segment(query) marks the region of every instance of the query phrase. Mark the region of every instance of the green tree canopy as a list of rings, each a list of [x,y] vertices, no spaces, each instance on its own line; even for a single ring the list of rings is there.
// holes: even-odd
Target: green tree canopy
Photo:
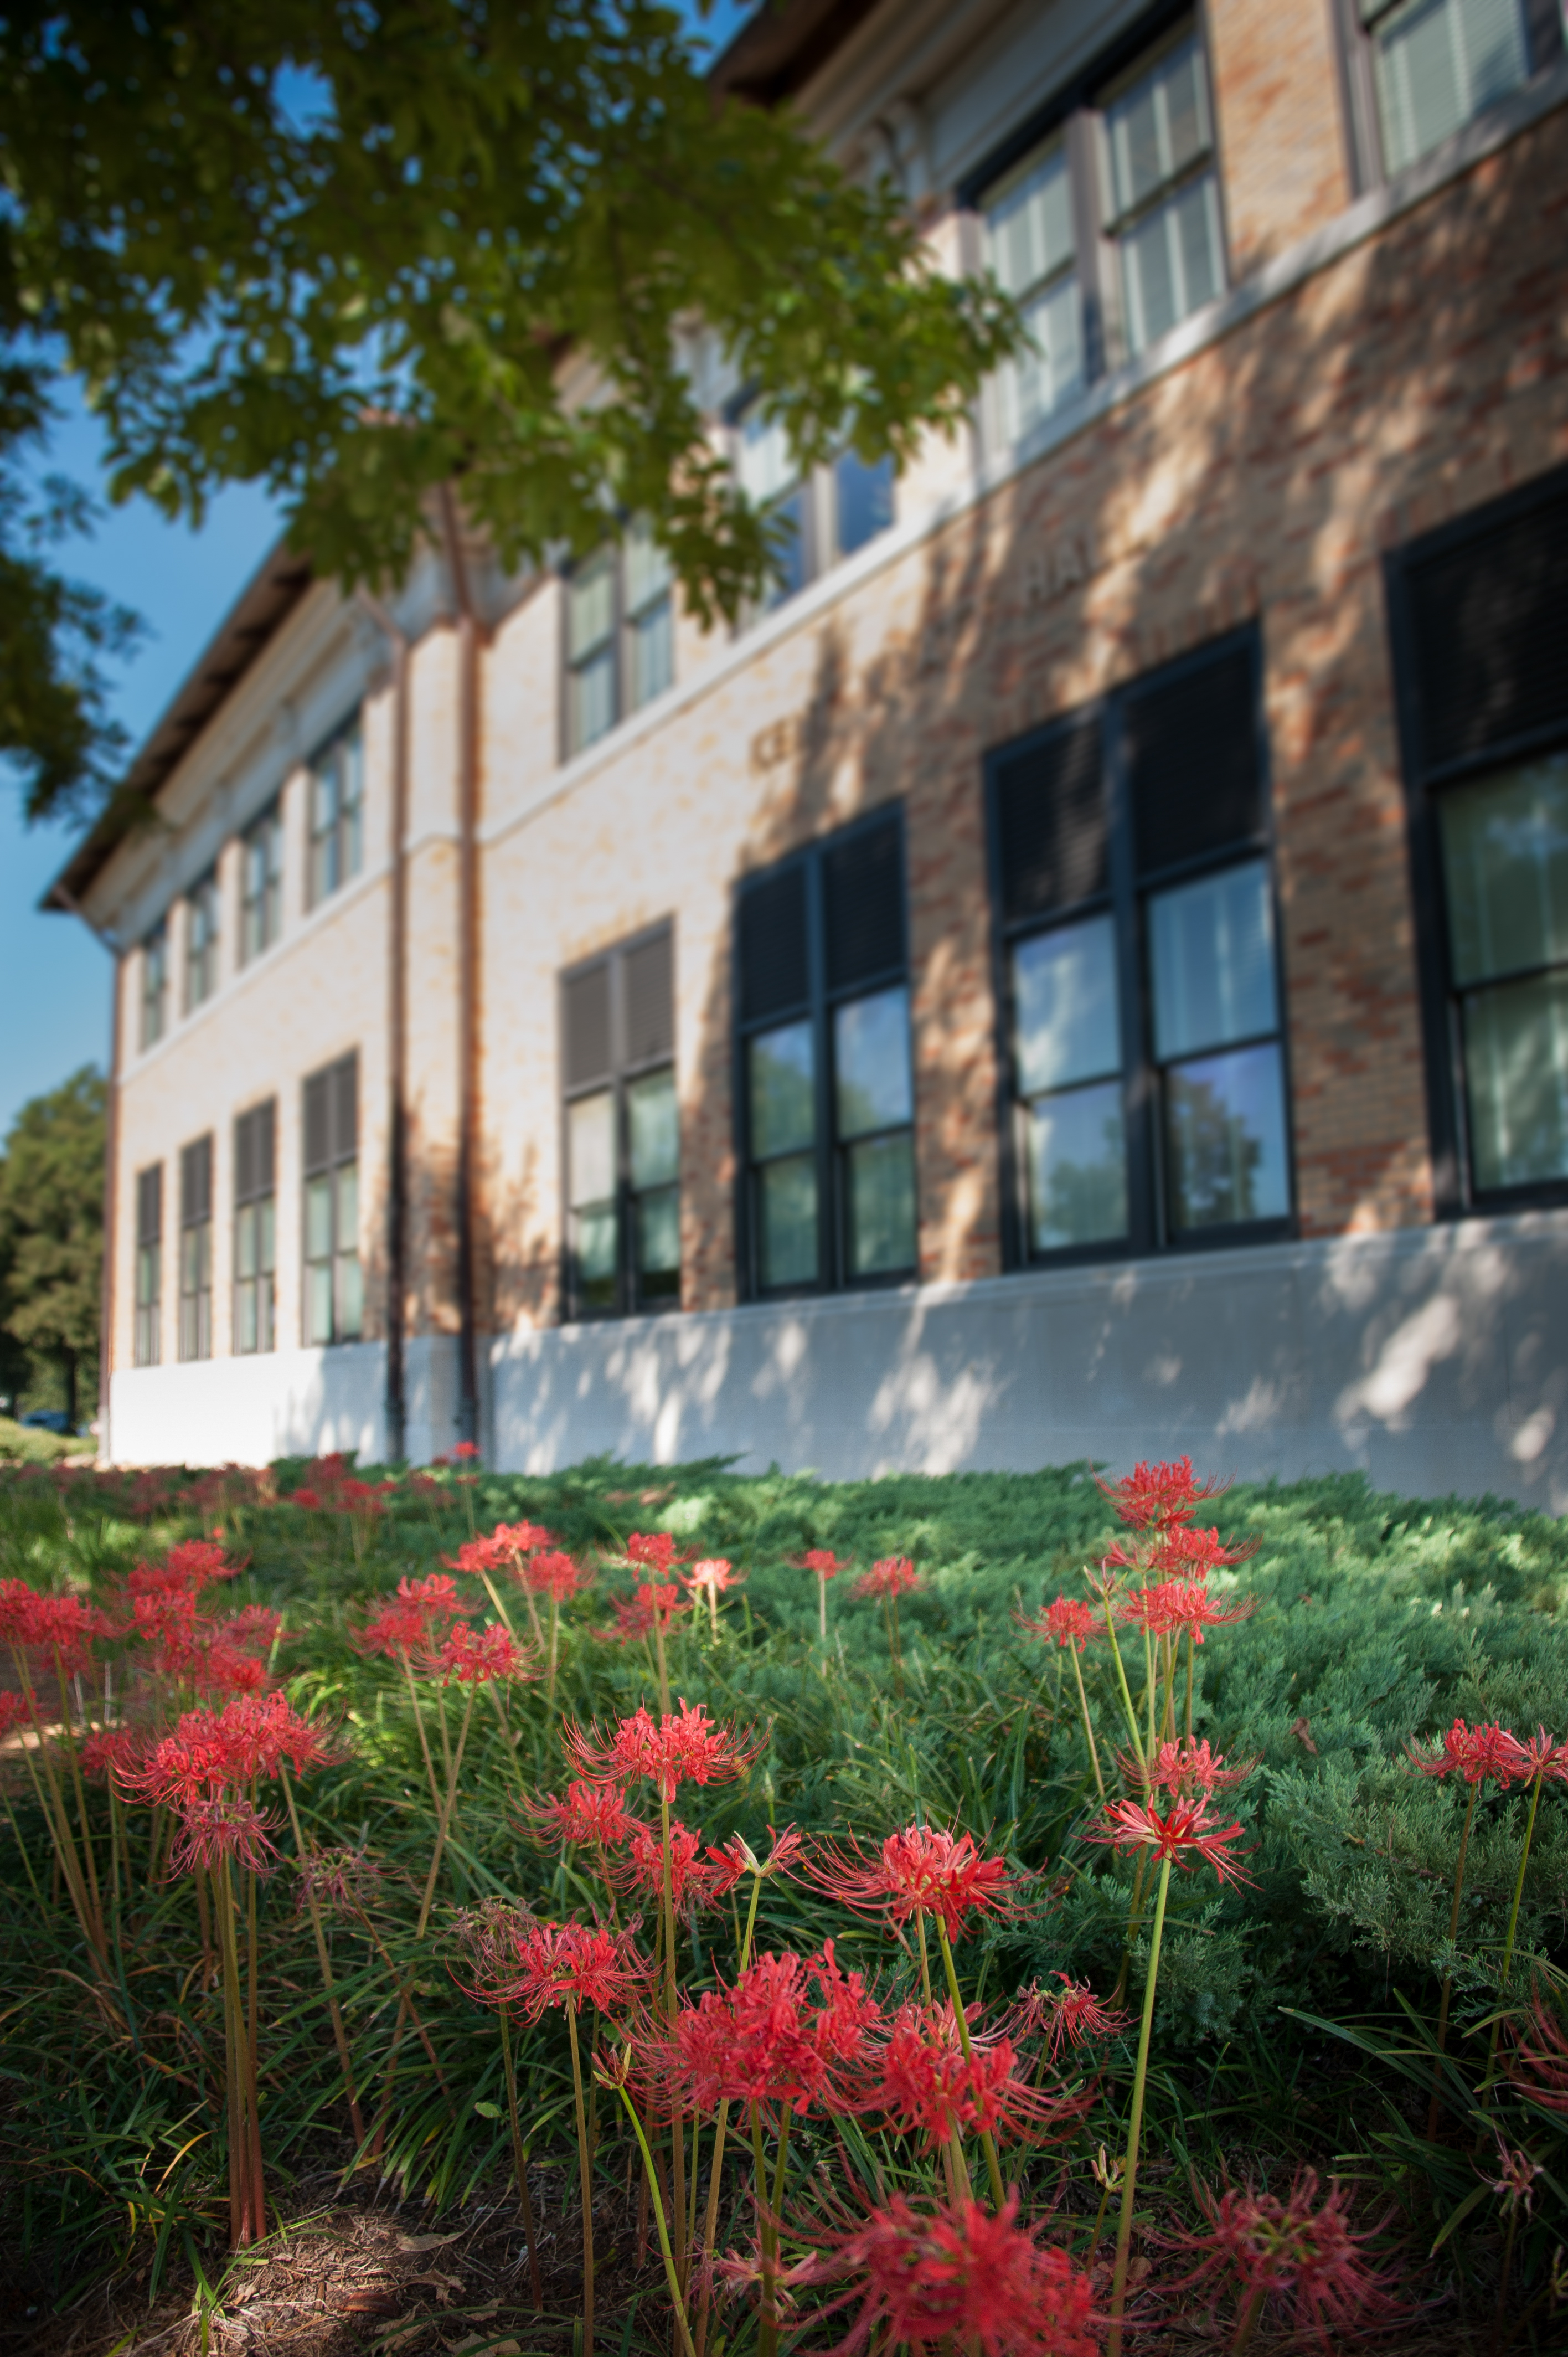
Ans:
[[[76,1422],[79,1378],[95,1366],[99,1353],[104,1181],[106,1086],[100,1071],[87,1065],[54,1091],[29,1101],[16,1116],[0,1159],[0,1342],[14,1363],[16,1354],[55,1361],[63,1374],[67,1414]]]
[[[0,225],[0,331],[23,358],[77,370],[106,425],[114,496],[141,492],[192,520],[218,483],[263,481],[321,570],[347,580],[394,577],[408,562],[431,488],[457,479],[467,511],[508,564],[594,547],[616,514],[647,514],[698,612],[733,616],[769,566],[769,520],[749,506],[708,436],[692,372],[698,329],[780,417],[803,464],[851,440],[865,459],[907,457],[925,425],[952,425],[1019,331],[1015,312],[991,285],[941,275],[892,194],[851,183],[788,115],[716,101],[680,17],[644,0],[270,0],[63,1],[0,16],[0,145],[9,200]],[[35,809],[59,797],[58,772],[13,725],[12,740],[33,756]]]

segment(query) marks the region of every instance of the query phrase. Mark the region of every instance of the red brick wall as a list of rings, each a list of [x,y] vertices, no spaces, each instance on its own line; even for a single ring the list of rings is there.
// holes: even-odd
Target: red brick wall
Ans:
[[[1330,0],[1207,0],[1206,16],[1232,271],[1241,277],[1288,243],[1323,225],[1345,206],[1351,195]]]

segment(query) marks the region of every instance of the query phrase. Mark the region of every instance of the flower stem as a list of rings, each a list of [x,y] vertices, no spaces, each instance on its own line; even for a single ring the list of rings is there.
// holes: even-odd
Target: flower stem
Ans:
[[[1082,1675],[1079,1650],[1076,1642],[1069,1642],[1069,1649],[1072,1661],[1083,1722],[1099,1797],[1102,1803],[1106,1796]]]
[[[593,2357],[594,2317],[594,2257],[592,2208],[592,2178],[575,2003],[568,1999],[565,2006],[571,2052],[579,2150],[583,2250],[583,2327],[582,2357]]]
[[[1172,1862],[1168,1854],[1163,1861],[1151,1939],[1151,1947],[1133,2085],[1112,2287],[1106,2357],[1121,2357],[1123,2309],[1133,2214],[1137,2168],[1160,1954]]]
[[[774,2280],[776,2247],[772,2214],[768,2205],[767,2177],[761,2136],[760,2106],[754,2100],[749,2106],[754,2169],[755,2196],[757,2209],[762,2276],[760,2332],[760,2357],[777,2357],[778,2333]]]
[[[535,2312],[542,2310],[542,2292],[535,2227],[527,2175],[527,2156],[521,2138],[515,2071],[507,2017],[503,2007],[499,2014],[504,2074],[507,2091],[510,2131],[513,2153],[515,2177],[528,2251],[532,2295]]]
[[[1133,1703],[1117,1638],[1114,1619],[1111,1602],[1107,1598],[1104,1609],[1107,1627],[1119,1689],[1135,1755],[1141,1763],[1144,1762],[1145,1757],[1137,1717]]]
[[[666,2016],[671,2034],[677,2019],[676,1958],[671,1845],[671,1801],[660,1787],[662,1867],[664,1911],[664,1965]],[[683,2119],[680,2094],[674,2093],[671,2105],[672,2216],[678,2234],[683,2234],[685,2213]],[[686,2249],[683,2240],[676,2254],[677,2274],[683,2295],[687,2285]]]
[[[424,1937],[438,1875],[454,1811],[458,1781],[478,1686],[469,1684],[457,1742],[449,1770],[447,1790],[438,1820],[436,1836],[414,1936],[417,1943]]]
[[[657,2175],[643,2129],[626,2086],[622,2083],[618,2089],[632,2126],[644,2164],[645,2181],[650,2191],[666,2276],[685,2357],[695,2357],[680,2281],[673,2259]]]
[[[1250,2343],[1266,2296],[1268,2285],[1265,2279],[1253,2285],[1244,2304],[1239,2313],[1237,2330],[1231,2344],[1231,2357],[1240,2357]]]
[[[936,1921],[949,1990],[965,2062],[972,2061],[972,2044],[946,1925],[939,1914]],[[1005,2197],[994,2140],[989,2130],[982,2129],[981,2138],[993,2202],[998,2216],[1004,2206]]]
[[[1452,1973],[1444,1975],[1440,1998],[1433,2084],[1426,2127],[1427,2142],[1435,2141],[1438,2127],[1442,2069],[1452,1990]],[[1450,1945],[1455,1942],[1460,1916],[1467,1848],[1480,1788],[1479,1780],[1470,1785],[1468,1801],[1457,1856],[1448,1938]]]

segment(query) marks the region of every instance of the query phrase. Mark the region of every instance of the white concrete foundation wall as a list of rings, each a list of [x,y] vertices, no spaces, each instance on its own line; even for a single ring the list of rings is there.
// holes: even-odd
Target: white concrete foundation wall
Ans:
[[[1568,1511],[1568,1214],[1557,1212],[1447,1226],[762,1307],[521,1333],[493,1346],[490,1456],[502,1469],[546,1470],[598,1451],[656,1463],[732,1453],[743,1468],[812,1469],[830,1479],[896,1470],[1022,1469],[1090,1457],[1117,1464],[1188,1452],[1205,1471],[1290,1478],[1346,1469],[1365,1469],[1376,1486],[1415,1495],[1497,1492],[1557,1513]]]
[[[117,1464],[263,1464],[281,1455],[356,1450],[363,1462],[380,1461],[385,1456],[385,1344],[375,1342],[289,1351],[118,1372],[112,1378],[108,1455]],[[405,1347],[405,1449],[411,1462],[424,1463],[450,1448],[459,1436],[457,1348],[451,1337],[413,1338]]]

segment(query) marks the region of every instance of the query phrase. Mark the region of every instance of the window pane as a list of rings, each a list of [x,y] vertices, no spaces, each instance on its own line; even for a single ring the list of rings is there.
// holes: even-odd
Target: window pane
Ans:
[[[1149,917],[1155,1052],[1161,1060],[1277,1029],[1272,921],[1266,863],[1261,861],[1234,867],[1150,898]]]
[[[341,745],[337,755],[341,775],[342,826],[342,871],[345,877],[360,873],[362,863],[363,797],[363,762],[362,741],[357,729]]]
[[[256,1207],[259,1231],[258,1243],[258,1264],[260,1271],[271,1274],[275,1268],[275,1200],[268,1196]]]
[[[335,1174],[337,1195],[335,1242],[338,1252],[357,1252],[359,1239],[358,1185],[358,1164],[349,1164],[338,1168]]]
[[[616,723],[614,644],[607,644],[601,651],[571,673],[569,701],[570,741],[573,751],[585,749],[604,736]]]
[[[1178,264],[1180,317],[1210,301],[1221,289],[1222,281],[1216,182],[1212,175],[1206,175],[1174,200],[1170,211]]]
[[[753,1039],[750,1044],[750,1101],[752,1153],[759,1158],[811,1144],[815,1135],[814,1059],[811,1026],[809,1021],[786,1026]]]
[[[760,405],[753,405],[741,420],[739,469],[742,487],[749,499],[757,505],[765,505],[778,499],[791,485],[797,470],[782,420],[764,418]]]
[[[640,1293],[645,1299],[678,1297],[681,1257],[679,1190],[670,1186],[639,1198],[637,1208],[638,1262]]]
[[[1076,274],[1069,274],[1024,307],[1025,323],[1034,348],[1004,365],[1000,378],[1004,436],[1015,442],[1083,386],[1084,368],[1079,292]]]
[[[658,545],[646,522],[640,521],[633,524],[625,544],[626,589],[628,611],[634,615],[656,599],[663,597],[670,589],[671,577],[669,559]]]
[[[331,1181],[327,1176],[319,1176],[307,1181],[306,1192],[306,1258],[312,1262],[328,1257],[332,1248]]]
[[[1171,1227],[1176,1231],[1285,1216],[1289,1207],[1281,1062],[1278,1048],[1271,1044],[1217,1056],[1177,1068],[1165,1075]]]
[[[1115,1080],[1042,1099],[1029,1108],[1027,1121],[1029,1211],[1033,1248],[1039,1252],[1122,1237],[1127,1229],[1125,1148],[1121,1082]]]
[[[674,676],[672,601],[667,594],[634,619],[629,630],[630,703],[634,710],[648,703],[671,684]]]
[[[1568,972],[1482,992],[1466,1004],[1464,1024],[1465,1058],[1470,1104],[1474,1183],[1481,1190],[1568,1177]]]
[[[1374,35],[1376,75],[1387,169],[1395,172],[1424,153],[1525,79],[1529,64],[1520,0],[1413,0],[1389,16]]]
[[[363,1318],[363,1286],[361,1266],[357,1249],[339,1253],[337,1261],[337,1323],[335,1339],[340,1340],[357,1340],[361,1335]]]
[[[592,1309],[615,1306],[617,1257],[617,1213],[614,1200],[578,1210],[574,1215],[577,1290],[582,1305]]]
[[[1113,920],[1105,916],[1028,940],[1013,952],[1013,972],[1019,1092],[1025,1096],[1120,1071],[1122,1060]]]
[[[854,1146],[849,1155],[849,1257],[852,1275],[867,1275],[912,1268],[916,1255],[913,1140],[907,1132]]]
[[[1004,290],[1017,298],[1071,258],[1074,251],[1074,228],[1066,144],[1060,138],[1042,155],[1026,163],[986,205],[989,264]]]
[[[613,1092],[607,1090],[573,1103],[567,1110],[570,1168],[570,1199],[574,1209],[612,1199],[618,1187]]]
[[[332,1317],[332,1271],[330,1260],[310,1265],[306,1272],[306,1341],[312,1344],[329,1343],[333,1338]]]
[[[890,457],[870,466],[852,451],[842,453],[835,465],[834,475],[837,518],[837,545],[840,555],[847,557],[891,525],[894,520],[894,469]]]
[[[908,991],[902,985],[838,1007],[833,1017],[838,1135],[843,1140],[909,1122],[913,1117]]]
[[[761,1284],[766,1287],[814,1283],[818,1273],[817,1214],[817,1175],[814,1156],[802,1156],[768,1165],[758,1174]]]
[[[766,602],[770,608],[783,603],[803,587],[805,576],[803,532],[804,495],[798,490],[790,498],[779,503],[775,513],[779,531],[772,548],[779,569]]]
[[[1560,754],[1475,785],[1448,790],[1438,802],[1447,904],[1452,978],[1459,985],[1568,958],[1568,754]]]
[[[259,1347],[257,1288],[254,1279],[241,1281],[236,1287],[235,1314],[235,1349],[241,1354],[253,1353]]]
[[[611,637],[614,615],[614,556],[607,552],[574,572],[568,585],[568,657],[575,664]]]
[[[256,1208],[249,1205],[237,1214],[235,1238],[235,1275],[241,1281],[252,1278],[256,1275],[258,1265],[258,1238]]]
[[[661,1187],[677,1179],[679,1169],[679,1114],[673,1070],[666,1070],[628,1083],[627,1091],[632,1186],[639,1189]]]
[[[1191,38],[1166,53],[1151,71],[1107,109],[1115,211],[1119,215],[1133,210],[1200,156],[1209,145],[1206,85],[1198,43]]]

